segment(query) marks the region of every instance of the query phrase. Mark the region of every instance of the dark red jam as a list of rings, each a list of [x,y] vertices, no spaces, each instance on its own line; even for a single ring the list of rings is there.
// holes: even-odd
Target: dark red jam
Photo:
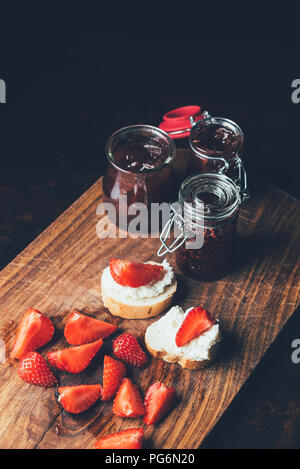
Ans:
[[[161,167],[165,162],[168,156],[168,148],[149,143],[148,144],[144,143],[139,144],[135,142],[129,142],[116,149],[113,156],[115,161],[119,168],[136,173],[141,173]]]
[[[176,254],[176,262],[181,271],[187,275],[195,279],[205,281],[215,280],[220,278],[228,273],[232,265],[234,257],[234,244],[237,216],[234,216],[231,220],[224,225],[217,228],[208,228],[204,229],[204,243],[201,249],[186,249],[184,244],[177,249]],[[193,242],[192,238],[189,242]]]
[[[122,129],[114,134],[110,139],[107,146],[108,166],[103,178],[104,201],[113,203],[116,207],[117,223],[121,212],[126,215],[129,221],[135,216],[128,213],[129,207],[137,203],[144,203],[148,208],[150,214],[150,203],[170,202],[176,200],[178,189],[178,185],[173,173],[173,163],[175,151],[174,144],[167,134],[152,126],[133,126]],[[121,195],[126,198],[126,202],[120,202]]]
[[[241,130],[237,125],[226,119],[218,118],[211,118],[211,120],[203,121],[194,127],[190,135],[191,157],[190,172],[196,172],[211,173],[222,172],[234,180],[239,184],[240,173],[239,166],[242,153],[243,143],[243,134]]]
[[[240,203],[239,188],[229,177],[219,174],[195,174],[186,179],[181,186],[179,194],[179,200],[183,209],[183,234],[189,239],[176,249],[176,261],[179,268],[187,275],[195,279],[206,281],[218,279],[225,275],[230,269],[233,263],[236,227]],[[201,247],[201,236],[203,232],[203,244]]]

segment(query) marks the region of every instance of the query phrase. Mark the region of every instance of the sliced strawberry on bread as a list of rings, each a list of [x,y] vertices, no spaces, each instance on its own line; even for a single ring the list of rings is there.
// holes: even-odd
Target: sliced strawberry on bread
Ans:
[[[144,433],[143,428],[133,428],[125,430],[120,432],[108,435],[99,439],[95,444],[95,449],[141,449],[142,445],[143,433]]]
[[[132,334],[128,333],[123,333],[113,341],[113,351],[115,356],[120,359],[124,361],[130,365],[138,367],[142,367],[146,365],[147,361],[147,358],[145,353],[139,344],[137,340]]]
[[[156,424],[173,406],[176,400],[176,396],[174,387],[169,387],[169,388],[160,382],[155,382],[157,383],[152,384],[147,391],[144,402],[146,411],[144,418],[144,423],[148,425]]]
[[[30,308],[25,313],[21,319],[17,330],[17,334],[10,354],[11,358],[18,359],[22,358],[24,355],[41,347],[50,341],[54,333],[54,327],[50,319],[34,308]]]
[[[45,359],[39,353],[34,351],[35,352],[30,352],[21,359],[19,365],[18,373],[21,379],[31,384],[47,388],[52,386],[58,382],[50,369]]]
[[[124,378],[118,390],[114,400],[113,407],[113,411],[115,415],[122,417],[139,417],[145,415],[145,407],[141,396],[136,385],[128,378]]]
[[[76,386],[58,387],[59,397],[59,401],[63,408],[68,412],[76,414],[83,412],[93,405],[101,396],[102,390],[101,385],[80,385]]]
[[[110,271],[113,278],[119,285],[135,288],[146,285],[155,281],[158,281],[162,277],[164,270],[163,265],[158,265],[146,263],[127,261],[122,260],[118,259],[110,259]]]
[[[64,371],[75,374],[81,372],[87,367],[98,352],[101,347],[103,343],[102,338],[96,341],[88,344],[72,347],[66,349],[50,352],[48,352],[47,357],[50,365]]]
[[[99,339],[104,339],[108,337],[116,331],[117,327],[116,325],[99,320],[78,312],[74,311],[70,315],[67,321],[64,331],[64,335],[68,343],[72,345],[80,345],[89,343],[95,341]]]
[[[213,326],[214,322],[213,318],[208,311],[199,306],[192,309],[188,313],[183,321],[181,326],[178,331],[175,338],[175,342],[178,347],[182,347],[183,346],[192,340],[198,337],[208,330]]]
[[[103,375],[103,385],[102,400],[107,401],[111,399],[115,394],[122,381],[126,374],[126,367],[123,363],[108,356],[104,356]]]

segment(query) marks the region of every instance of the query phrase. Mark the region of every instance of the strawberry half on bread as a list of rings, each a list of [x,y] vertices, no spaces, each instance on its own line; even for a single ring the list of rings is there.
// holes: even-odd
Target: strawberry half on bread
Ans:
[[[117,259],[111,259],[110,264],[103,272],[101,281],[102,297],[104,306],[114,315],[125,318],[132,319],[139,319],[152,317],[159,314],[169,307],[177,288],[177,284],[174,273],[170,265],[165,261],[161,264],[151,262],[145,263],[128,261]]]
[[[218,351],[221,338],[219,322],[214,320],[210,314],[206,310],[201,307],[190,308],[185,313],[180,306],[174,306],[169,310],[167,314],[149,326],[146,331],[145,338],[145,342],[148,350],[154,357],[161,358],[168,362],[172,362],[177,363],[184,368],[197,369],[207,366],[212,363],[216,356]]]

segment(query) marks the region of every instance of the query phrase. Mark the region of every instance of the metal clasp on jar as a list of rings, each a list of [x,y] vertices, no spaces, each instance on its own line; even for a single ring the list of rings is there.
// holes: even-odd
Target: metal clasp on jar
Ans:
[[[168,253],[172,253],[178,249],[181,245],[185,243],[188,238],[184,233],[184,225],[185,221],[181,214],[177,212],[176,208],[171,204],[169,204],[171,211],[170,218],[163,228],[163,229],[160,235],[161,246],[157,252],[157,256],[161,257]],[[181,234],[169,247],[166,243],[171,231],[172,227],[174,223],[178,223],[182,227]]]

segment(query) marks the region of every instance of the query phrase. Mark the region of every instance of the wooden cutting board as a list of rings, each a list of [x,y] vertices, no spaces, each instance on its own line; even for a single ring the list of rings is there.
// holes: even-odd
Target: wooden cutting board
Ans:
[[[177,271],[173,256],[169,258],[178,276],[179,286],[176,302],[185,308],[200,304],[220,319],[224,340],[219,359],[209,368],[198,371],[182,370],[180,366],[149,358],[149,366],[142,371],[130,370],[130,375],[144,394],[150,384],[161,379],[168,385],[174,385],[179,399],[177,407],[158,426],[145,428],[145,447],[150,448],[197,448],[222,415],[299,304],[299,230],[300,204],[287,193],[262,183],[254,189],[252,199],[242,207],[238,225],[237,262],[233,273],[216,282],[203,283],[188,279]],[[159,243],[158,239],[99,239],[96,234],[96,226],[100,219],[95,210],[101,201],[102,190],[100,179],[9,265],[0,273],[0,336],[9,351],[20,317],[28,307],[35,307],[53,319],[56,329],[53,341],[42,349],[42,353],[66,346],[62,331],[66,317],[73,308],[85,311],[96,317],[118,323],[120,331],[127,330],[137,334],[143,341],[143,333],[152,320],[121,320],[110,316],[102,307],[100,288],[100,275],[111,257],[129,258],[142,261],[157,260],[156,253]],[[73,416],[63,411],[57,403],[54,390],[35,387],[21,381],[17,373],[17,363],[10,360],[7,352],[7,362],[0,364],[0,448],[92,448],[98,436],[141,425],[141,419],[123,419],[113,415],[111,403],[97,403],[83,415]],[[85,371],[77,376],[60,374],[61,384],[98,383],[102,380],[103,350]],[[103,352],[111,353],[111,340],[107,338]]]

